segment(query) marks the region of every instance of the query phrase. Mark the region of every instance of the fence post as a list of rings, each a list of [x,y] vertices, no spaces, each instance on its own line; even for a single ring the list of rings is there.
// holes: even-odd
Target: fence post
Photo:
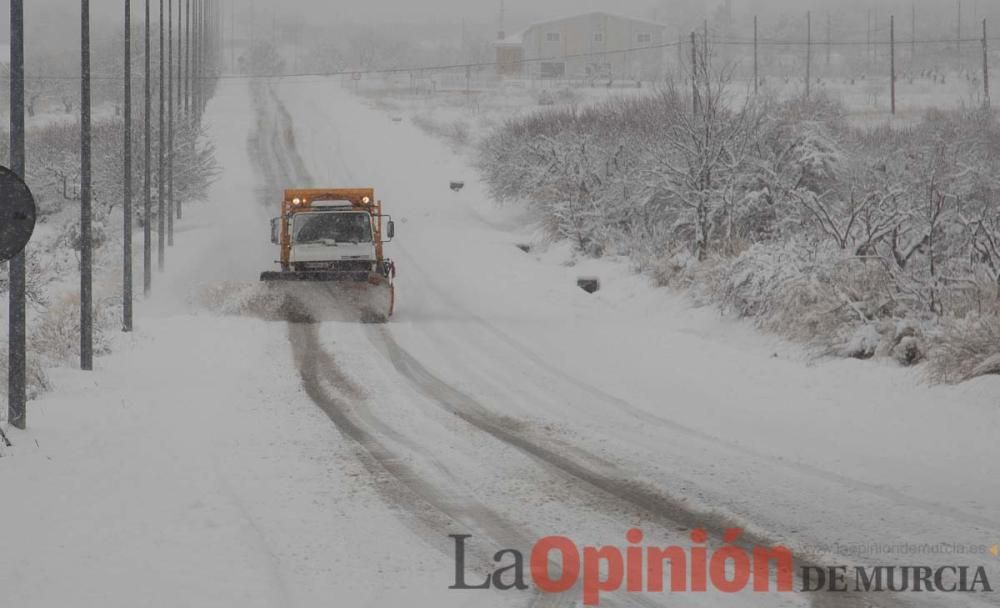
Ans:
[[[831,65],[832,37],[832,17],[828,12],[827,19],[827,28],[826,61],[826,65],[828,69]]]
[[[957,35],[956,42],[957,64],[957,69],[960,73],[963,67],[962,46],[962,9],[961,0],[957,0]]]
[[[866,50],[867,54],[866,58],[868,63],[871,64],[872,56],[872,12],[869,8],[867,14],[867,19]]]
[[[698,72],[697,45],[696,34],[693,30],[691,33],[691,40],[692,48],[691,52],[692,66],[692,82],[693,104],[693,110],[694,116],[698,116],[700,108],[698,85],[698,80],[699,76]]]
[[[683,45],[684,43],[684,37],[679,34],[677,45],[677,79],[680,80],[683,73],[684,53]],[[412,71],[411,73],[411,82],[415,88],[415,81]]]
[[[759,71],[758,48],[758,16],[754,15],[754,20],[754,92],[756,97],[759,93]]]
[[[807,11],[807,22],[806,67],[806,80],[805,95],[807,99],[810,97],[811,91],[811,15],[811,11]]]
[[[894,116],[896,112],[896,82],[895,59],[895,53],[894,16],[890,16],[890,70],[891,92],[891,112]]]
[[[989,74],[988,51],[987,21],[984,17],[982,24],[983,30],[982,44],[983,50],[983,67],[984,89],[984,107],[991,107],[990,92]]]

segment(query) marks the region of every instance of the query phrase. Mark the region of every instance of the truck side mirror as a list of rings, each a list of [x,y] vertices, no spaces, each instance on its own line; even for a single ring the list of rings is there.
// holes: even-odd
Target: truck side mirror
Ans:
[[[280,240],[280,228],[281,222],[280,218],[273,218],[271,221],[271,240],[272,244],[279,244]]]
[[[395,238],[394,237],[395,232],[394,227],[394,221],[391,220],[387,222],[386,233],[389,239]]]

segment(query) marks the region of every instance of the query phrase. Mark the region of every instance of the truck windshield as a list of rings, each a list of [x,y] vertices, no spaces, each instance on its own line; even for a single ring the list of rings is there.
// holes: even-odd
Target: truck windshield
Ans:
[[[348,243],[366,243],[372,241],[371,223],[367,213],[329,212],[331,213],[309,213],[296,215],[293,221],[293,238],[295,242],[301,244],[330,241]]]

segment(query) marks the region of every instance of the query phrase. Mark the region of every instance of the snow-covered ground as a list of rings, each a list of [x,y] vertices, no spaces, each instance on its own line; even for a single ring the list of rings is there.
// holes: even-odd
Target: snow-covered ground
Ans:
[[[516,245],[535,241],[535,231],[518,209],[495,209],[466,161],[420,129],[367,106],[334,80],[310,79],[254,96],[244,82],[224,82],[206,116],[224,172],[206,206],[188,209],[155,297],[139,306],[137,333],[122,338],[95,373],[59,372],[56,392],[30,405],[28,432],[14,432],[0,462],[0,521],[10,522],[0,538],[0,595],[13,606],[92,605],[115,606],[439,606],[574,605],[580,594],[540,599],[528,593],[449,592],[454,573],[448,534],[471,534],[482,551],[516,548],[526,552],[541,535],[564,534],[582,544],[623,543],[626,529],[640,526],[656,544],[685,544],[690,528],[743,525],[761,541],[786,543],[811,563],[997,566],[990,554],[869,553],[864,546],[931,543],[990,545],[1000,541],[1000,480],[997,476],[1000,379],[982,379],[957,387],[927,387],[914,372],[880,364],[809,359],[797,347],[759,334],[631,275],[623,262],[578,260],[559,247],[525,253]],[[399,270],[397,316],[386,326],[290,324],[217,314],[199,305],[198,293],[225,283],[252,283],[274,260],[266,225],[278,202],[260,199],[260,191],[283,186],[373,186],[398,225],[396,240],[387,247]],[[609,596],[609,605],[861,605],[814,596]],[[877,605],[976,605],[992,597],[882,597]],[[578,276],[601,277],[602,291],[590,296],[575,286]],[[294,184],[259,184],[262,167]],[[457,178],[467,183],[459,194],[447,188]]]

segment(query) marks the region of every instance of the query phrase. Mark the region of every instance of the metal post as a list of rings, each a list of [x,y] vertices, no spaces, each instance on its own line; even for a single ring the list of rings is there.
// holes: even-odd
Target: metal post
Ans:
[[[151,182],[152,177],[151,130],[152,99],[151,94],[151,41],[150,0],[145,0],[145,54],[144,129],[144,240],[144,294],[147,298],[151,294],[152,280],[152,242],[151,227],[152,223]]]
[[[916,41],[916,30],[917,16],[915,2],[911,4],[911,54],[910,59],[912,64],[915,57]]]
[[[132,69],[131,28],[131,0],[125,0],[124,43],[124,151],[123,218],[123,300],[122,323],[124,332],[131,332],[133,328],[133,285],[132,240],[133,222],[132,199]]]
[[[183,12],[184,0],[177,0],[177,48],[178,52],[176,61],[177,65],[176,100],[176,109],[178,114],[182,113],[183,105],[184,60],[184,21]]]
[[[890,17],[890,72],[891,94],[891,112],[894,116],[896,112],[896,83],[895,60],[895,40],[894,15]]]
[[[186,117],[190,120],[191,76],[191,46],[192,42],[191,35],[191,24],[192,20],[191,9],[191,0],[186,0],[186,22],[185,26],[186,30],[185,41],[185,59],[184,106],[184,112]]]
[[[805,95],[807,99],[810,97],[811,87],[811,11],[807,11],[807,41],[806,48],[807,52],[806,63],[806,80]]]
[[[9,262],[9,330],[8,405],[8,423],[19,429],[26,429],[26,342],[25,253],[21,252]],[[23,178],[25,174],[24,71],[24,25],[23,0],[10,0],[10,72],[11,76],[10,109],[10,162],[12,171]]]
[[[759,93],[759,69],[758,46],[758,18],[755,14],[754,19],[754,61],[753,65],[754,73],[754,93],[756,97]]]
[[[167,242],[168,246],[174,246],[174,115],[174,68],[173,51],[174,47],[173,26],[173,0],[168,0],[168,24],[167,87],[167,134]]]
[[[988,51],[987,21],[984,17],[982,22],[983,30],[982,44],[983,50],[983,68],[984,90],[984,107],[991,107],[990,92],[989,74]]]
[[[231,58],[231,73],[235,74],[236,72],[235,54],[236,50],[236,43],[235,22],[236,24],[235,0],[231,0],[231,9],[230,32],[230,42],[231,46],[230,50]]]
[[[179,0],[179,2],[186,2],[185,15],[185,24],[186,34],[184,35],[185,43],[181,61],[184,66],[184,85],[183,108],[186,126],[189,130],[192,124],[190,113],[191,77],[191,23],[192,19],[191,12],[191,0]],[[176,219],[182,219],[183,215],[183,202],[180,198],[175,201],[176,209]]]
[[[202,7],[200,35],[201,44],[199,48],[201,52],[199,56],[199,74],[200,78],[199,85],[199,124],[202,117],[205,105],[205,100],[207,84],[206,80],[207,70],[207,61],[210,53],[209,32],[209,11],[208,0],[200,0]]]
[[[160,38],[159,49],[159,122],[157,135],[158,151],[157,192],[157,219],[158,223],[157,240],[158,270],[162,272],[165,268],[165,246],[166,242],[165,209],[166,186],[165,155],[166,148],[165,141],[165,56],[164,35],[165,31],[164,16],[164,5],[166,0],[159,0],[159,34]]]
[[[201,22],[202,16],[202,0],[195,0],[195,13],[193,17],[194,41],[192,52],[192,67],[193,71],[192,84],[192,110],[195,124],[200,124],[200,90],[202,85],[201,76],[201,66],[200,62],[201,58],[202,36]]]
[[[81,200],[80,231],[81,255],[81,288],[80,297],[81,313],[80,364],[82,370],[89,371],[93,369],[93,334],[92,251],[92,208],[91,183],[92,179],[91,146],[91,91],[90,38],[90,11],[89,0],[81,0],[81,7]]]

